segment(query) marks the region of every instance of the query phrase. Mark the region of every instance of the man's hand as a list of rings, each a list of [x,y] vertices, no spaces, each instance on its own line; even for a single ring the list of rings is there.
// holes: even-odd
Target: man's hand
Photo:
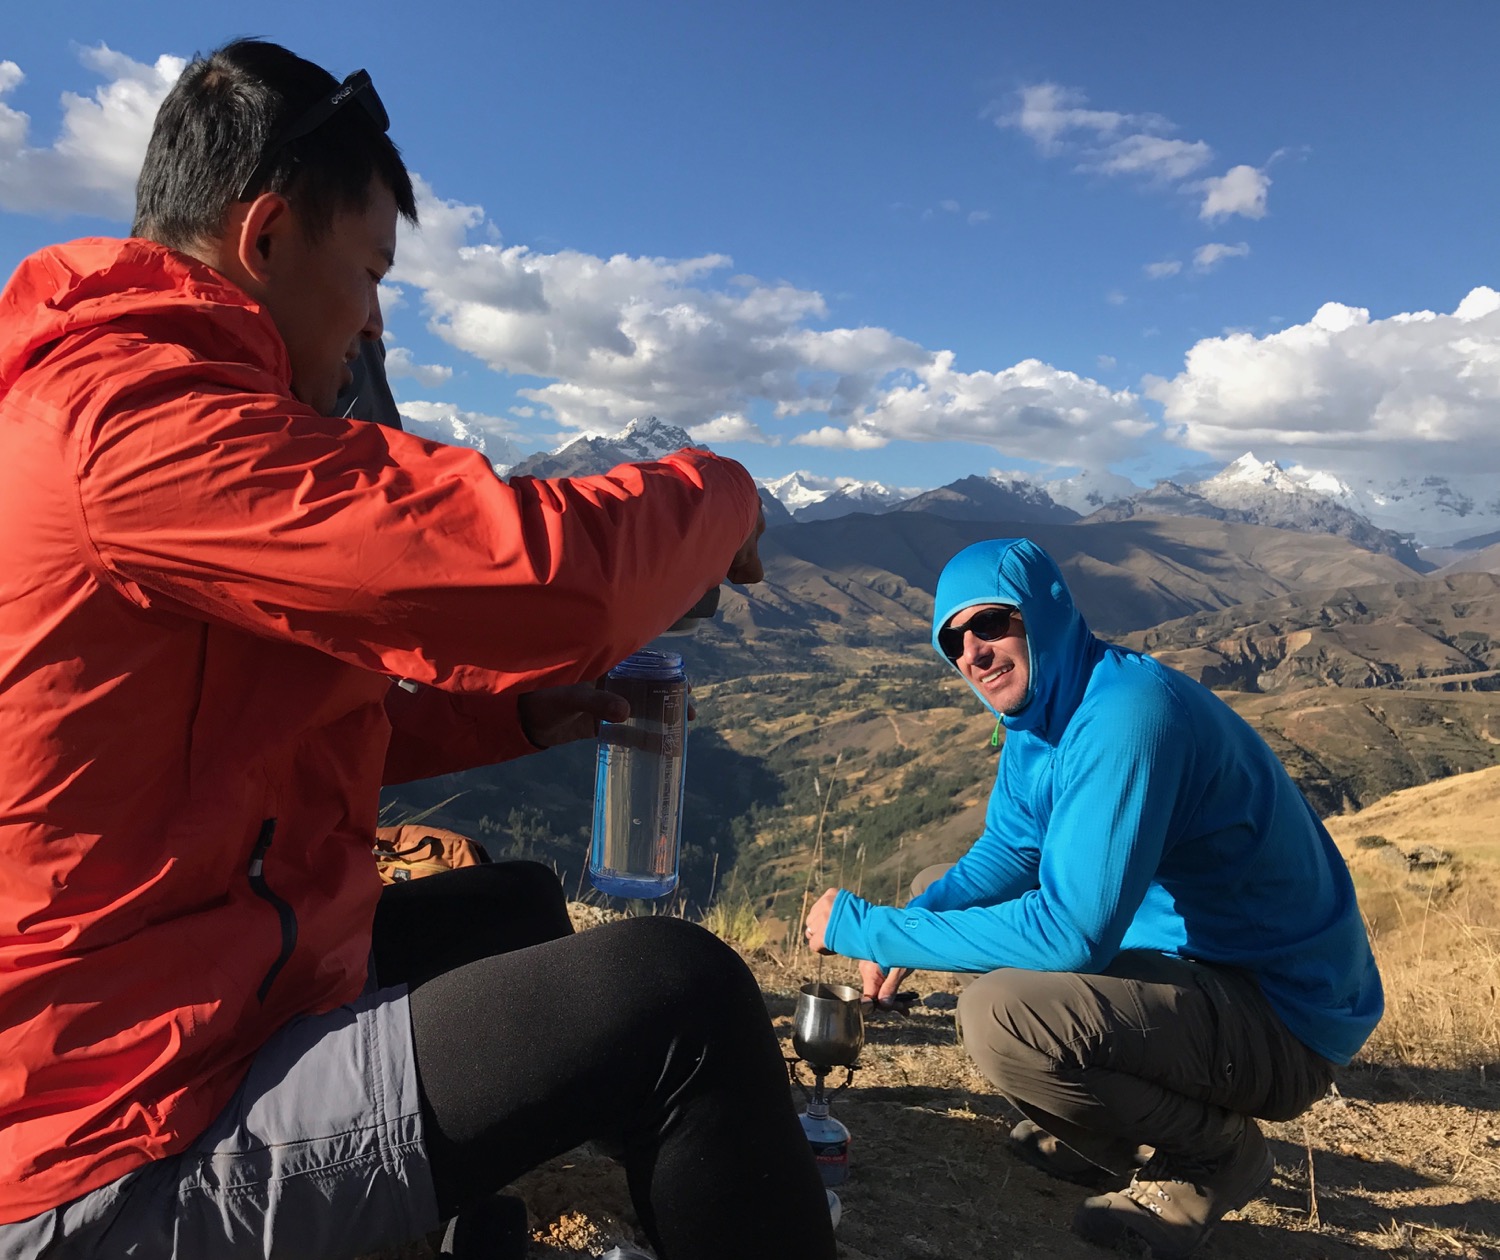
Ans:
[[[741,586],[761,582],[764,577],[764,569],[758,550],[759,541],[766,528],[763,505],[758,507],[757,520],[750,534],[734,556],[726,577],[727,581]]]
[[[829,955],[834,952],[826,946],[824,938],[827,926],[838,890],[830,887],[814,904],[808,914],[805,925],[804,936],[812,952]]]
[[[910,968],[897,967],[887,973],[874,961],[860,960],[859,964],[862,986],[862,996],[884,1009],[891,1009],[902,983],[911,972]],[[811,952],[827,955],[835,952],[827,947],[825,937],[833,906],[839,890],[830,887],[811,907],[806,920],[804,937]]]
[[[518,714],[523,732],[533,745],[544,749],[581,739],[594,738],[598,733],[600,721],[622,722],[630,716],[630,705],[621,695],[601,689],[590,682],[542,689],[521,695],[518,700]]]
[[[900,989],[901,984],[911,972],[910,968],[895,967],[888,974],[877,964],[871,961],[861,961],[859,965],[863,996],[882,1008],[890,1008]]]

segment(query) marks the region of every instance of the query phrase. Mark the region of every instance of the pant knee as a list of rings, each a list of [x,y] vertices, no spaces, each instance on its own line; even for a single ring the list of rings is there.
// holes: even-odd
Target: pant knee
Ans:
[[[1036,992],[1038,977],[1047,974],[1005,969],[976,978],[959,997],[958,1017],[963,1047],[986,1077],[1006,1094],[1026,1093],[1026,1081],[1055,1076],[1069,1067],[1068,1047],[1047,1019],[1048,1003]]]
[[[539,901],[556,901],[566,905],[564,890],[557,874],[551,867],[532,860],[519,859],[501,861],[464,869],[472,872],[470,878],[498,886],[502,885],[520,895]]]
[[[759,987],[743,960],[732,948],[706,929],[681,919],[653,915],[621,921],[593,930],[614,934],[614,947],[634,975],[649,988],[692,995],[693,1000],[710,1006],[728,998],[738,1002],[753,996],[759,1004]]]
[[[943,877],[952,867],[953,863],[941,863],[924,868],[918,872],[911,882],[910,887],[910,892],[913,897],[921,895],[929,887]]]

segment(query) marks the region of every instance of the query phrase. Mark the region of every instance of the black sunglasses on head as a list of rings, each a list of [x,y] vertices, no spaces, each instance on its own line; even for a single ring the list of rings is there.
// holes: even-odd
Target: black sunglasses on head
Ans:
[[[940,649],[949,660],[955,661],[963,654],[965,633],[970,631],[980,640],[992,642],[1004,637],[1011,629],[1012,621],[1019,618],[1019,609],[1011,607],[996,607],[982,610],[962,624],[950,624],[939,631],[938,638]]]
[[[335,90],[309,108],[272,141],[263,152],[259,162],[241,190],[239,201],[251,200],[260,184],[269,176],[279,154],[290,144],[310,134],[326,123],[347,103],[356,102],[363,108],[382,133],[389,131],[389,117],[367,71],[361,69],[347,76]]]

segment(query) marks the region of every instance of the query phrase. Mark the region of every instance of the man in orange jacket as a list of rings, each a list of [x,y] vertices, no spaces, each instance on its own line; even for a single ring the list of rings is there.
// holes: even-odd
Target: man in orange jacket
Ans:
[[[524,863],[434,876],[402,900],[383,900],[370,855],[379,785],[495,761],[577,734],[613,702],[581,685],[661,631],[718,580],[759,581],[757,490],[739,465],[696,450],[593,478],[499,481],[481,455],[330,413],[362,345],[381,336],[377,285],[395,259],[397,215],[416,221],[412,187],[367,74],[333,77],[276,45],[241,40],[191,64],[161,107],[141,177],[134,239],[74,241],[26,259],[0,298],[0,885],[0,1253],[8,1256],[339,1257],[400,1243],[590,1136],[620,1148],[644,1227],[663,1257],[832,1257],[829,1218],[756,988],[737,958],[707,934],[674,920],[635,920],[571,936],[556,878]],[[391,686],[393,676],[426,684],[414,696]]]

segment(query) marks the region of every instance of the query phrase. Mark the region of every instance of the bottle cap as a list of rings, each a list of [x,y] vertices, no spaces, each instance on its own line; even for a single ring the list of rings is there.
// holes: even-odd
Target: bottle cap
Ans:
[[[642,650],[633,654],[609,671],[609,677],[654,680],[677,678],[683,671],[683,661],[680,653],[649,650]]]

